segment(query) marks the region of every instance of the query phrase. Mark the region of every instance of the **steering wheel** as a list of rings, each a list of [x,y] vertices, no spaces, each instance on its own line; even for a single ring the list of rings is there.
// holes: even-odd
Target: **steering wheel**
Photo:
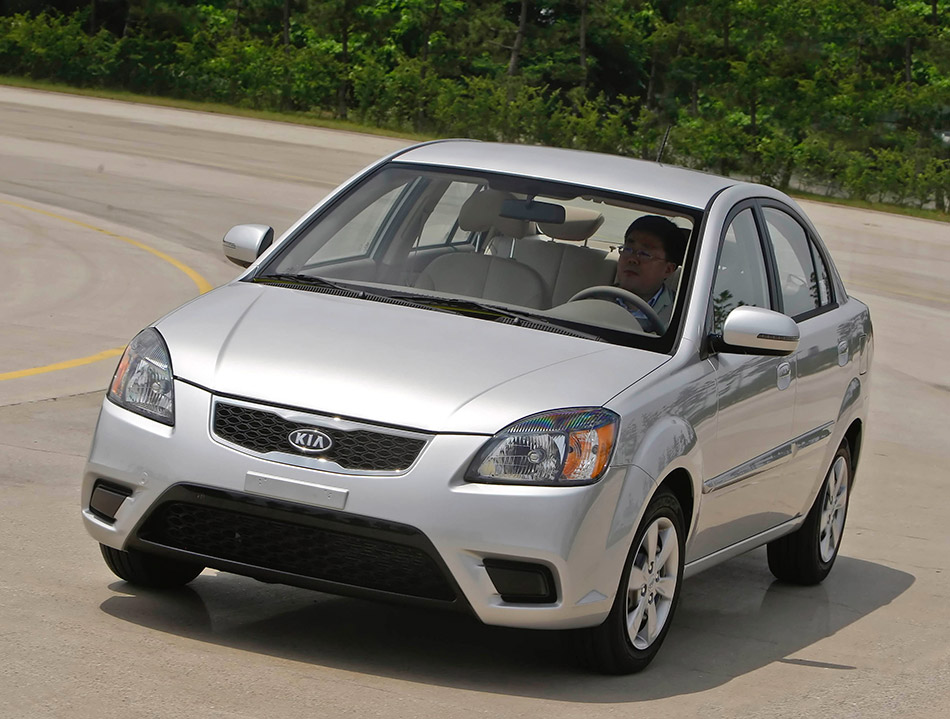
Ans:
[[[593,286],[580,291],[570,298],[569,302],[586,299],[606,296],[611,299],[620,299],[629,310],[631,304],[646,316],[649,325],[643,329],[655,332],[660,335],[664,334],[667,329],[667,325],[659,316],[648,302],[637,295],[620,287],[608,286]]]

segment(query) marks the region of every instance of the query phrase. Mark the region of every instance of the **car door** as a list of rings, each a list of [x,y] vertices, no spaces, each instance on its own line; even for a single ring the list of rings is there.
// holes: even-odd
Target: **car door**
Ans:
[[[708,357],[716,373],[718,405],[715,437],[703,447],[703,493],[696,534],[691,542],[690,559],[697,559],[776,526],[788,517],[776,510],[774,496],[781,485],[784,466],[790,455],[795,389],[795,357],[759,356],[721,352]],[[737,306],[748,305],[776,309],[774,281],[770,277],[764,239],[754,201],[737,205],[727,217],[720,242],[719,257],[709,310],[710,330],[719,333],[728,313]]]
[[[796,391],[792,430],[793,442],[793,460],[775,497],[776,506],[790,518],[806,510],[812,500],[817,481],[824,472],[823,463],[836,419],[850,379],[856,372],[849,365],[860,351],[862,343],[852,338],[852,324],[843,319],[829,270],[829,263],[816,239],[793,210],[782,203],[762,200],[761,205],[762,218],[773,257],[781,311],[796,320],[800,333],[799,349],[795,355],[796,375]]]

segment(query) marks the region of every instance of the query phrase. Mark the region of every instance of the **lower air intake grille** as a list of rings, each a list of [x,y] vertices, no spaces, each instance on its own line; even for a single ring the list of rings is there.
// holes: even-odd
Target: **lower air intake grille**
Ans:
[[[149,518],[139,533],[140,538],[151,543],[256,567],[363,588],[428,599],[453,600],[456,594],[432,558],[419,548],[347,532],[344,524],[339,531],[247,514],[229,509],[182,502],[169,502],[159,507]],[[428,540],[417,530],[399,526],[401,538]]]

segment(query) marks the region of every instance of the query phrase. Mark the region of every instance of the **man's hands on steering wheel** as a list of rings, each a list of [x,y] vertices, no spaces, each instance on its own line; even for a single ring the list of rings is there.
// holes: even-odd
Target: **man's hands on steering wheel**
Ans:
[[[613,301],[618,299],[629,309],[634,308],[647,317],[647,325],[643,328],[648,331],[652,331],[659,335],[665,334],[667,326],[648,302],[634,293],[620,287],[601,285],[587,288],[577,293],[569,299],[569,302],[585,299],[600,298],[606,297]]]

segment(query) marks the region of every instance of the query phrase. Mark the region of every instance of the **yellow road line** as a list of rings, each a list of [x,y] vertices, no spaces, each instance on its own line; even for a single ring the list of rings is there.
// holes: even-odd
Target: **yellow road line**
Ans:
[[[124,348],[115,348],[82,358],[64,361],[44,366],[21,370],[8,372],[0,374],[0,381],[14,379],[66,369],[72,368],[93,363],[120,355],[124,350]]]
[[[0,203],[45,216],[103,234],[122,241],[149,253],[170,264],[190,278],[202,294],[212,289],[212,285],[196,271],[174,258],[141,242],[95,226],[54,213],[18,203],[0,199]],[[72,368],[93,363],[120,355],[125,348],[113,348],[86,357],[63,361],[43,366],[8,372],[0,374],[0,381],[25,377]]]
[[[141,242],[86,223],[33,207],[0,199],[0,203],[46,216],[91,230],[125,242],[145,251],[169,263],[181,271],[195,283],[200,293],[205,293],[214,287],[196,271],[172,257]]]

